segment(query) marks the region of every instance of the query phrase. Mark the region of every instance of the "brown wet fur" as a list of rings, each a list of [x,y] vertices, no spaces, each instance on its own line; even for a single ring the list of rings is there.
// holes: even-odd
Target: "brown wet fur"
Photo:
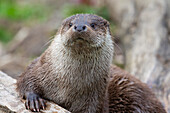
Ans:
[[[42,99],[48,100],[52,101],[69,110],[75,113],[141,113],[166,113],[162,105],[148,87],[148,86],[126,72],[119,68],[115,66],[111,66],[111,60],[112,55],[107,55],[111,53],[109,53],[109,49],[102,49],[108,44],[102,43],[95,43],[105,38],[108,31],[110,36],[109,26],[108,22],[102,18],[95,15],[83,14],[72,16],[63,21],[62,25],[57,34],[65,35],[66,41],[63,45],[65,49],[58,53],[67,56],[73,60],[77,59],[76,61],[80,62],[80,66],[76,68],[72,66],[74,66],[75,61],[71,61],[66,59],[61,60],[62,68],[56,67],[55,63],[59,60],[56,54],[58,51],[55,52],[54,45],[57,43],[52,42],[51,46],[39,57],[32,62],[30,66],[28,66],[26,70],[19,78],[17,82],[17,89],[21,97],[25,99],[30,101],[35,100],[32,98],[39,98],[34,101],[41,101],[35,106],[39,106],[36,111],[38,111],[44,107],[46,107],[41,105]],[[87,25],[87,32],[79,34],[74,34],[69,25],[71,21],[75,24],[83,24]],[[93,21],[98,25],[96,29],[92,29],[89,24]],[[92,64],[97,61],[99,64],[94,67]],[[92,68],[94,68],[94,71],[92,75],[88,73],[90,73]],[[76,41],[78,36],[83,39]],[[91,44],[96,45],[91,48]],[[29,106],[26,102],[26,107],[31,107]],[[34,111],[34,107],[29,110]],[[63,67],[67,70],[62,71]],[[101,52],[102,50],[106,50],[106,52]],[[82,56],[78,59],[77,56]],[[70,52],[66,53],[68,49]],[[103,58],[99,56],[104,55]],[[75,44],[72,42],[76,42]],[[87,77],[84,75],[88,75]],[[84,66],[89,65],[86,67]],[[62,91],[64,92],[57,92]]]
[[[161,104],[152,92],[150,88],[148,88],[148,86],[137,79],[133,76],[119,68],[120,67],[112,66],[111,65],[110,74],[110,81],[108,90],[109,98],[109,112],[112,113],[167,113]]]

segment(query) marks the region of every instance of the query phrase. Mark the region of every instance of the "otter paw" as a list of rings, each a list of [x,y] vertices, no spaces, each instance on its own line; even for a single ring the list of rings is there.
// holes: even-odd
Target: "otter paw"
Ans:
[[[26,100],[25,105],[26,109],[31,110],[33,112],[38,112],[42,109],[45,109],[46,105],[46,101],[43,99],[38,95],[34,93],[30,93],[25,97],[27,97]]]

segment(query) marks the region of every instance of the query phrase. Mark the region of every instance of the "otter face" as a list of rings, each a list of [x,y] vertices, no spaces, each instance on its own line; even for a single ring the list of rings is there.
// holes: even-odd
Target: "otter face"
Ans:
[[[63,44],[68,47],[76,47],[81,48],[86,47],[84,48],[91,47],[101,47],[104,43],[108,35],[110,36],[109,23],[109,22],[102,18],[96,15],[88,14],[78,14],[73,16],[72,16],[64,20],[61,28],[59,32],[61,35],[61,39]]]

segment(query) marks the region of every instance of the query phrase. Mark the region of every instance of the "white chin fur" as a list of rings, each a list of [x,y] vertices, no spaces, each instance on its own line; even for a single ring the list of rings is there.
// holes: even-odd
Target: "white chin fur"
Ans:
[[[108,48],[111,49],[112,53],[114,50],[113,42],[111,36],[109,32],[107,32],[106,37],[102,39],[95,39],[94,42],[93,40],[94,44],[89,44],[88,48],[89,47],[91,46],[92,47],[102,47],[104,49]],[[67,41],[69,41],[65,38],[62,37],[65,37],[59,34],[55,36],[54,40],[51,45],[52,46],[57,49],[58,48],[59,49],[60,47],[60,49],[66,46],[67,45]],[[107,49],[106,51],[108,51]]]
[[[59,44],[61,44],[67,46],[73,46],[74,44],[74,42],[68,44],[68,39],[62,37],[66,37],[64,36],[63,36],[59,34],[55,36],[54,43]],[[101,39],[95,38],[97,39],[93,40],[93,43],[88,44],[89,46],[90,48],[90,46],[93,47],[99,47],[103,46],[104,43],[106,38]],[[94,38],[93,37],[93,39],[94,39]],[[86,42],[85,41],[85,43],[86,43]]]

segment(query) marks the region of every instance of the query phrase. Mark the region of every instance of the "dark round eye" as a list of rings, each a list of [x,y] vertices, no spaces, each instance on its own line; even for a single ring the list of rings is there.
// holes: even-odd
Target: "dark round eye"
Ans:
[[[95,28],[95,24],[93,23],[89,25],[93,28]]]
[[[70,22],[69,27],[72,27],[73,24],[71,23]]]

